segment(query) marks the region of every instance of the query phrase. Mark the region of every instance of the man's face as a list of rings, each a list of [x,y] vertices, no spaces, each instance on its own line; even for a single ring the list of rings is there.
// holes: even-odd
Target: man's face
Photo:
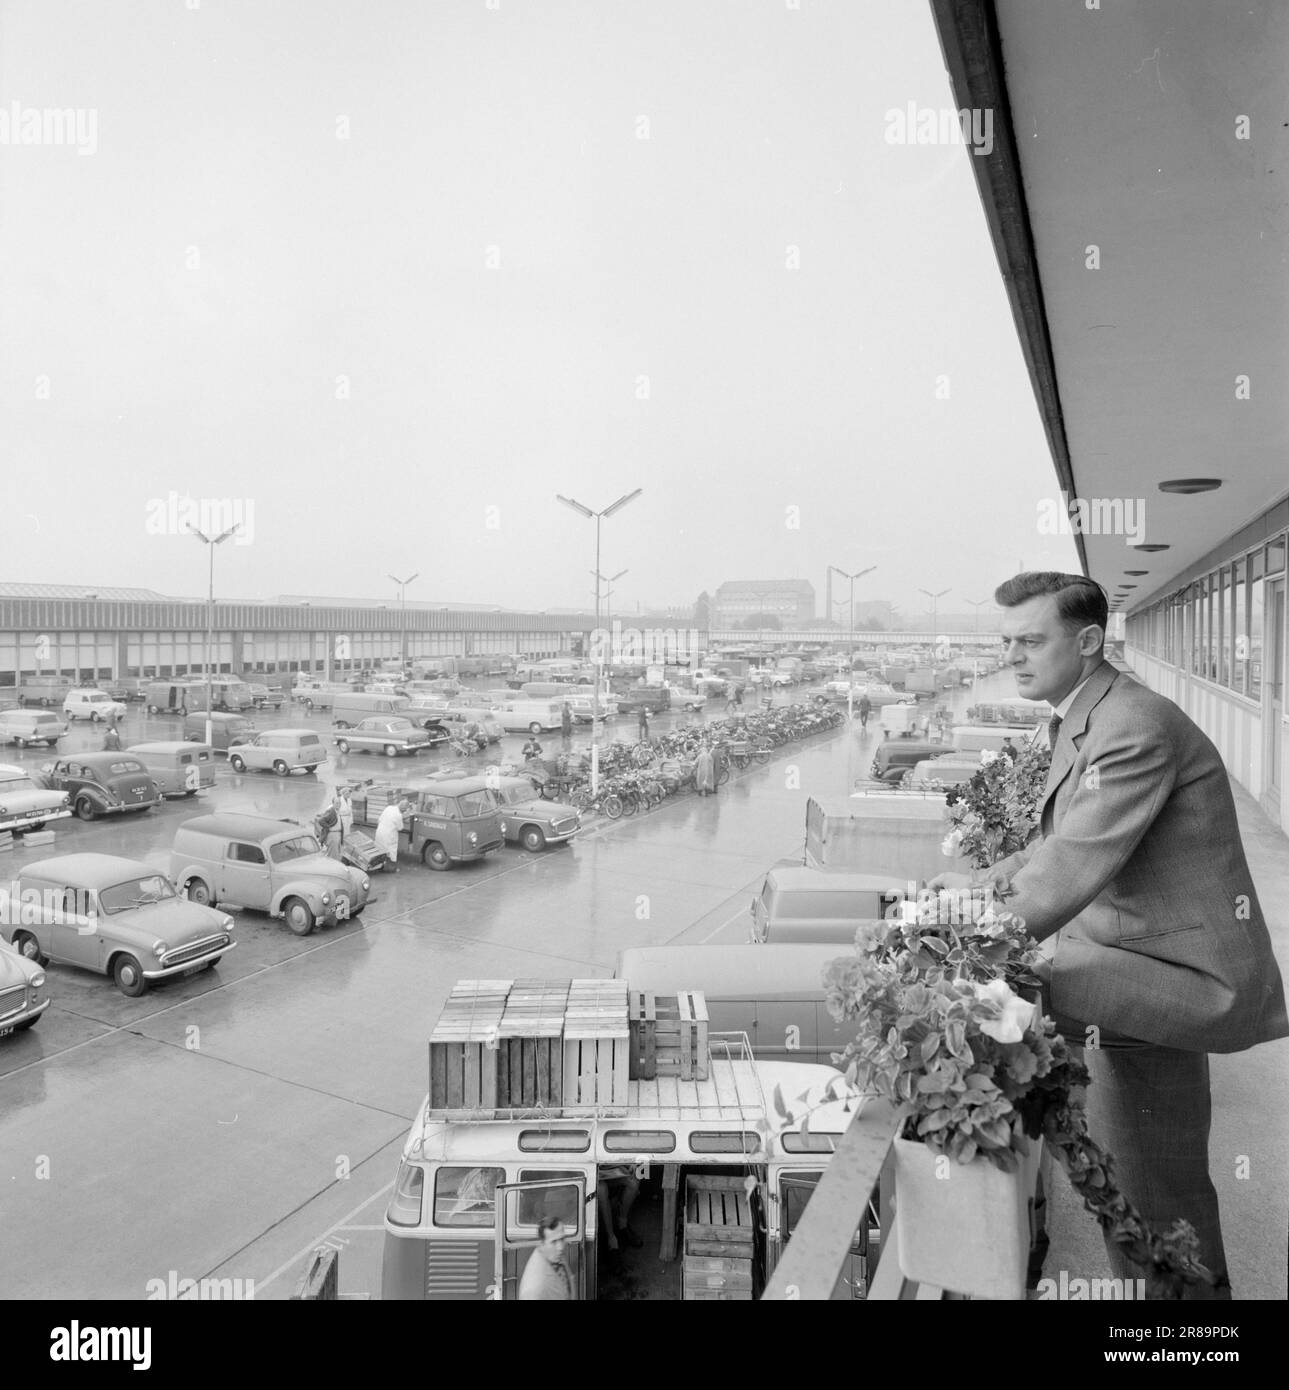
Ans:
[[[1015,674],[1018,693],[1026,699],[1058,702],[1082,679],[1084,658],[1094,654],[1100,641],[1100,629],[1094,625],[1075,632],[1068,632],[1059,618],[1056,596],[1042,595],[1002,611],[1003,661]]]
[[[563,1260],[567,1241],[567,1233],[562,1224],[559,1228],[544,1231],[540,1252],[545,1259],[553,1265]]]

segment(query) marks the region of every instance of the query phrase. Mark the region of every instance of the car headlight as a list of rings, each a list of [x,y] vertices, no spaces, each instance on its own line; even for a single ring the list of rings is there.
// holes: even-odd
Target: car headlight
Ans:
[[[44,988],[47,978],[45,972],[41,971],[31,977],[29,984],[30,988],[38,990]]]
[[[331,895],[326,892],[321,894],[320,902],[324,906],[330,905]]]
[[[474,832],[470,832],[467,837],[469,843],[474,844],[478,842],[478,835]]]
[[[225,916],[221,923],[221,929],[231,935],[234,929],[234,925],[233,920],[229,917]]]
[[[362,890],[365,892],[370,889],[370,880],[368,877],[364,877],[361,881]]]
[[[167,942],[159,939],[153,943],[153,952],[159,957],[165,955],[170,949]]]

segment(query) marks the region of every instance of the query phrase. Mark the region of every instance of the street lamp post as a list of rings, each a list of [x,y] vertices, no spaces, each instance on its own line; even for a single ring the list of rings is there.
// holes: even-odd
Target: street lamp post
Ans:
[[[608,602],[614,591],[611,586],[629,571],[625,569],[612,576],[603,576],[597,571],[592,571],[593,576],[597,581],[597,593],[600,582],[604,583],[604,602],[605,606],[604,619],[606,629],[611,631],[611,607]]]
[[[937,637],[938,611],[937,606],[939,598],[951,591],[947,589],[935,592],[919,589],[922,593],[931,599],[932,605],[932,662],[934,666]]]
[[[854,739],[853,734],[854,702],[853,698],[854,680],[854,617],[853,594],[855,580],[873,571],[877,566],[871,566],[853,573],[847,572],[834,565],[832,570],[848,580],[849,586],[848,613],[847,697],[848,717],[847,766],[847,795],[854,789],[853,778],[852,759]]]
[[[976,601],[968,599],[964,600],[974,608],[972,699],[974,705],[978,704],[978,674],[979,618],[979,609],[991,601],[987,600]]]
[[[211,647],[213,643],[213,564],[215,548],[233,536],[240,528],[241,523],[237,523],[213,539],[189,523],[187,530],[208,546],[209,564],[207,626],[204,656],[206,700],[206,723],[205,740],[207,745],[213,746],[213,740]]]
[[[398,586],[400,604],[401,662],[402,670],[400,674],[405,677],[407,669],[407,634],[405,597],[406,587],[419,576],[419,571],[403,580],[389,573],[388,577]]]
[[[620,510],[642,493],[643,488],[638,488],[620,497],[606,508],[596,511],[574,499],[558,494],[557,499],[582,515],[595,521],[596,531],[596,548],[594,574],[596,578],[595,629],[596,657],[592,659],[601,668],[594,673],[591,762],[592,795],[598,792],[599,752],[600,685],[603,673],[603,644],[600,639],[601,521]]]

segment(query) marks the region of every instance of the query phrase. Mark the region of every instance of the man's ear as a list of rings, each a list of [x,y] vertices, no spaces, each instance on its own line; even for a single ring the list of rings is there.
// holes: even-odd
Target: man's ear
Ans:
[[[1080,655],[1085,656],[1093,655],[1096,651],[1104,646],[1105,638],[1105,630],[1098,625],[1091,625],[1081,631],[1079,635],[1080,645]]]

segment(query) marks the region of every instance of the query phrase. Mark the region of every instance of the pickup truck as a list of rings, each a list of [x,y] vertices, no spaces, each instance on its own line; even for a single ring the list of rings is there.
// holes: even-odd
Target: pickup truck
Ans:
[[[413,802],[410,828],[405,831],[409,850],[431,868],[442,872],[453,865],[477,859],[505,845],[496,793],[483,776],[439,779],[405,785],[376,784],[356,789],[351,796],[355,825],[375,826],[386,807],[404,796]]]

